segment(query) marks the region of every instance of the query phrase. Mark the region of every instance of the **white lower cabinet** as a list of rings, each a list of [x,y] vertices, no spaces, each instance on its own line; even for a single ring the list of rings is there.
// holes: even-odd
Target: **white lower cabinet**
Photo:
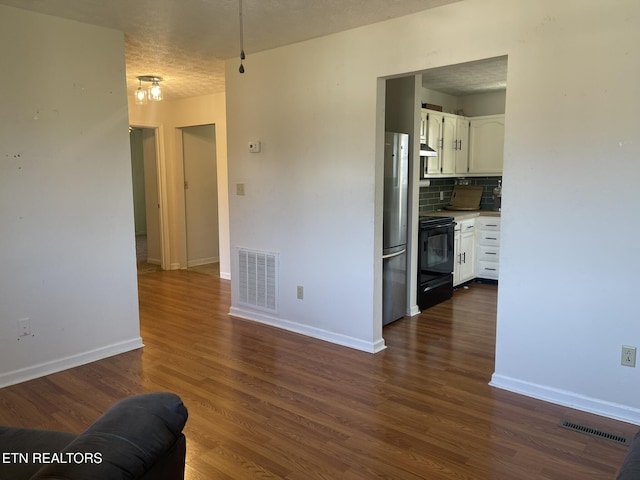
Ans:
[[[498,280],[499,272],[500,227],[500,218],[496,217],[484,217],[482,216],[477,219],[476,225],[477,229],[477,278]]]
[[[454,270],[453,274],[454,278],[453,282],[455,286],[468,281],[476,277],[476,247],[475,226],[476,218],[458,221],[455,228],[454,249]]]

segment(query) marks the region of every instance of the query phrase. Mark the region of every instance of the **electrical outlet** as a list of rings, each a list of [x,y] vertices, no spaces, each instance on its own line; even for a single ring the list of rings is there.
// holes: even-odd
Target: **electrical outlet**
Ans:
[[[245,194],[245,187],[244,183],[240,183],[236,184],[236,195],[240,196],[244,196]]]
[[[299,286],[301,285],[297,286],[297,299],[298,299],[302,300],[304,297],[304,290],[303,286]]]
[[[18,336],[21,337],[28,336],[31,334],[30,319],[28,318],[25,318],[18,320]]]
[[[261,143],[258,139],[253,141],[249,142],[248,146],[249,150],[249,152],[254,153],[260,153],[261,149]]]
[[[636,347],[632,346],[627,346],[623,345],[621,352],[621,365],[625,366],[634,367],[636,366]]]

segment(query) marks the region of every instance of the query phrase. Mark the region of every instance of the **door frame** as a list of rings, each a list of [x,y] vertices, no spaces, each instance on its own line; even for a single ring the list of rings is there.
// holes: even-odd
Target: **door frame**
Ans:
[[[154,134],[156,154],[156,160],[158,199],[158,207],[160,238],[160,250],[161,270],[170,270],[170,242],[168,212],[168,201],[166,163],[164,153],[164,130],[162,124],[148,123],[131,123],[130,126],[134,128],[147,129],[153,130]]]

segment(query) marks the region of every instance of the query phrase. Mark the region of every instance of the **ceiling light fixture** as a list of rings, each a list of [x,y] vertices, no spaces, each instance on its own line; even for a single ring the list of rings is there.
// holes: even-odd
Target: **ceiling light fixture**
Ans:
[[[243,64],[244,59],[245,61],[245,55],[243,45],[243,27],[242,4],[242,0],[239,0],[239,14],[240,48],[240,64],[239,71],[242,75],[245,70]]]
[[[161,88],[159,82],[163,81],[162,77],[150,75],[137,76],[139,82],[139,86],[135,93],[135,103],[141,105],[147,103],[147,100],[156,101],[161,101],[163,98],[163,93]],[[151,84],[146,90],[142,88],[142,82],[150,82]]]

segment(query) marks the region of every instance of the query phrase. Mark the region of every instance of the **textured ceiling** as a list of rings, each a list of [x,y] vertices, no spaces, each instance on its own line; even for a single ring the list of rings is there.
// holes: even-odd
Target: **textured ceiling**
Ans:
[[[136,75],[157,75],[163,77],[162,85],[165,99],[174,99],[224,91],[224,60],[239,56],[239,0],[0,0],[2,4],[119,30],[125,33],[127,77],[128,91],[133,92],[137,86]],[[425,10],[461,0],[243,0],[244,48],[247,55],[247,68],[253,53]]]
[[[425,88],[456,96],[460,96],[502,90],[506,89],[507,69],[507,56],[489,59],[432,69],[422,72],[422,84]]]

